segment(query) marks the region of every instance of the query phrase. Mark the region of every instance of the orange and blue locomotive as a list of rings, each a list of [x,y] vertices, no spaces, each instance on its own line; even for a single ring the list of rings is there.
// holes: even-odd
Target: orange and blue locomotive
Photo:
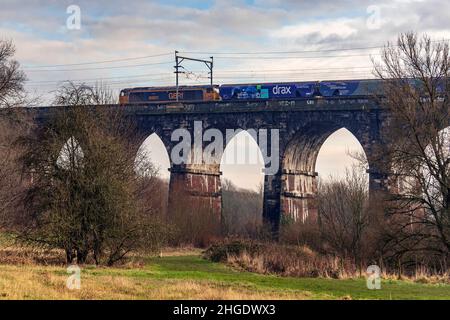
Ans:
[[[180,102],[193,101],[211,101],[220,100],[219,93],[219,86],[178,86],[178,100],[177,97],[177,88],[172,86],[169,87],[146,87],[130,88],[121,90],[119,98],[120,104],[146,103],[151,102],[155,102],[162,103],[180,101]]]
[[[177,95],[177,88],[174,86],[160,87],[143,87],[124,89],[120,92],[120,104],[147,103],[189,102],[212,101],[261,100],[310,98],[321,97],[358,96],[379,95],[382,91],[382,84],[380,80],[338,80],[332,81],[292,82],[239,84],[233,84],[197,86],[179,86]]]

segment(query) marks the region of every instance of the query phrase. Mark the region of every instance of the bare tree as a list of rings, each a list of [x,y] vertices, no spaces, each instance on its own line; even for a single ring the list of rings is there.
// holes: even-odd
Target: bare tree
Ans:
[[[67,81],[61,85],[55,93],[55,98],[53,102],[54,105],[63,106],[80,106],[97,105],[114,104],[118,102],[118,97],[108,87],[105,83],[99,82],[92,86],[87,85],[83,83],[79,84],[71,81]]]
[[[261,185],[257,193],[256,191],[245,189],[240,189],[229,180],[225,179],[222,183],[222,197],[223,209],[222,216],[223,232],[227,235],[256,236],[262,225],[262,190]]]
[[[370,212],[368,206],[368,182],[365,173],[354,166],[351,170],[347,170],[344,179],[339,179],[331,177],[329,181],[324,181],[319,183],[318,194],[318,217],[321,236],[324,241],[321,247],[328,253],[335,254],[344,259],[351,259],[361,270],[363,259],[368,255],[366,242],[368,239],[368,235],[367,231],[370,223]]]
[[[12,41],[0,40],[0,108],[15,106],[19,105],[24,99],[24,88],[23,86],[26,79],[25,73],[20,70],[20,65],[13,57],[15,53],[15,48]]]
[[[0,228],[4,229],[9,228],[16,222],[18,217],[24,190],[27,182],[22,175],[22,168],[19,160],[22,155],[24,150],[18,145],[17,140],[28,132],[30,122],[26,121],[25,115],[18,110],[7,109],[9,110],[2,110],[0,121]]]
[[[449,126],[449,85],[450,67],[449,44],[445,41],[434,41],[427,36],[420,37],[413,33],[400,34],[396,44],[388,44],[382,52],[381,63],[375,63],[375,74],[385,82],[384,91],[385,99],[382,103],[390,110],[390,122],[383,132],[384,144],[380,149],[377,166],[391,175],[391,181],[395,181],[395,186],[391,186],[388,207],[390,222],[393,226],[388,241],[398,256],[413,252],[426,252],[434,254],[439,259],[447,260],[450,250],[450,179],[449,172],[450,156],[449,130],[443,130]]]
[[[13,59],[15,51],[12,41],[0,40],[0,227],[5,228],[14,220],[14,213],[18,210],[20,199],[23,189],[23,185],[21,177],[21,169],[17,161],[21,154],[22,150],[16,143],[19,136],[28,130],[29,122],[23,113],[19,108],[7,108],[23,105],[25,95],[23,85],[26,79],[25,74],[20,69],[19,63]]]

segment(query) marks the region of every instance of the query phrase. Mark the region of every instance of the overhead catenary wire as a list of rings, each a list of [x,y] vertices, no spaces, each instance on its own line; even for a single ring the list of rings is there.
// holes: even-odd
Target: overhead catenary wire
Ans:
[[[371,50],[384,48],[384,45],[377,45],[375,46],[356,47],[344,48],[321,49],[309,50],[274,51],[249,51],[245,52],[203,51],[178,51],[181,53],[193,54],[224,55],[265,55],[263,54],[272,55],[312,53],[340,52],[347,51]],[[134,57],[120,58],[116,59],[93,61],[63,64],[43,65],[25,65],[24,68],[28,70],[33,69],[38,69],[62,67],[76,66],[111,63],[138,60],[172,55],[172,52],[165,52],[156,54]],[[303,57],[283,57],[288,59],[301,58],[342,57],[352,57],[356,55],[341,55],[339,56],[325,56]],[[432,42],[448,42],[450,39],[443,39],[441,40],[435,40]],[[221,58],[232,58],[230,57],[218,57]],[[257,58],[265,58],[263,57],[254,57]],[[360,56],[364,56],[367,54],[363,54]],[[142,66],[141,64],[136,66]]]
[[[218,76],[217,79],[226,81],[230,80],[234,80],[233,83],[245,81],[259,82],[276,81],[302,81],[331,80],[337,80],[348,79],[349,77],[361,79],[366,79],[373,78],[373,75],[365,73],[354,73],[348,74],[336,73],[334,74],[305,74],[297,76],[292,75],[288,76],[272,77],[268,78],[265,76],[242,76],[234,77]],[[174,79],[167,77],[165,78],[134,80],[110,81],[103,83],[108,86],[117,85],[127,85],[135,83],[146,83],[149,87],[153,83],[165,82],[166,84],[174,86],[171,83]],[[30,84],[26,87],[33,87],[37,88],[42,87],[52,87],[60,83],[64,83],[64,81],[59,82],[36,84]],[[94,85],[98,82],[82,82],[87,85]],[[201,79],[207,80],[206,77],[199,77],[196,83]]]
[[[28,80],[25,82],[30,84],[35,83],[46,83],[65,82],[74,82],[95,81],[102,81],[114,79],[122,79],[137,78],[144,77],[151,78],[155,76],[166,76],[169,74],[165,73],[153,73],[149,74],[131,75],[126,76],[98,77],[94,78],[70,79],[68,78],[56,80]]]
[[[270,56],[252,56],[254,57],[244,56],[240,57],[234,56],[220,56],[215,59],[220,59],[225,60],[223,59],[234,60],[269,60],[292,59],[299,59],[297,60],[306,59],[312,59],[335,58],[343,58],[358,57],[362,57],[379,56],[382,54],[376,54],[369,55],[365,54],[345,55],[339,55],[317,56],[288,56],[290,57],[282,56],[277,56],[279,57],[274,56],[268,57]]]
[[[187,51],[179,51],[180,53],[197,54],[203,54],[226,55],[244,55],[267,54],[284,54],[307,53],[334,52],[341,51],[352,51],[368,49],[373,49],[382,48],[382,46],[373,46],[369,47],[342,48],[311,50],[277,51],[265,51],[243,52],[213,52]],[[127,61],[139,60],[172,55],[172,52],[165,52],[156,54],[143,56],[123,58],[107,60],[92,61],[76,63],[61,64],[43,65],[24,65],[25,69],[62,67],[98,64],[111,63]]]
[[[118,66],[100,67],[88,68],[66,69],[36,69],[28,70],[24,68],[25,71],[30,72],[65,72],[80,71],[97,70],[118,69],[130,68],[148,66],[171,64],[174,62],[172,61],[167,61],[163,62],[159,62],[142,64],[132,65]]]
[[[360,69],[371,69],[374,67],[372,66],[352,66],[350,67],[335,67],[317,68],[313,68],[291,69],[262,69],[256,70],[252,69],[230,70],[217,70],[217,73],[241,73],[245,72],[252,73],[259,72],[257,73],[274,72],[289,72],[300,71],[321,70],[339,70]],[[192,70],[192,72],[201,72],[203,71],[197,70]]]
[[[129,81],[131,80],[125,81],[113,81],[106,83],[104,84],[108,86],[117,85],[123,85],[135,83],[161,82],[162,81],[168,82],[172,80],[171,78],[159,78],[157,79],[146,80],[134,81]],[[46,83],[42,84],[33,84],[27,85],[27,87],[31,87],[38,88],[48,86],[48,87],[52,87],[55,85],[50,83],[49,83]],[[91,82],[93,83],[87,82],[82,82],[87,85],[90,84],[96,84],[96,82]],[[59,83],[63,83],[64,81],[59,82]],[[58,84],[58,82],[57,83],[54,84]]]
[[[370,55],[364,54],[354,54],[352,55],[333,55],[311,56],[257,56],[245,56],[241,57],[237,56],[223,56],[217,57],[217,59],[226,60],[267,60],[290,59],[311,59],[334,58],[367,57],[379,55],[381,54],[374,54]],[[75,68],[53,69],[53,66],[49,67],[33,68],[22,68],[28,72],[65,72],[78,71],[97,70],[118,69],[138,67],[148,66],[170,64],[174,61],[165,61],[163,62],[159,62],[140,64],[132,64],[117,66],[105,66],[99,67],[79,68]],[[69,64],[64,66],[70,66]]]
[[[98,64],[111,63],[127,61],[139,60],[157,57],[173,55],[170,51],[169,53],[165,53],[150,55],[138,57],[134,57],[118,59],[109,60],[95,61],[78,63],[62,64],[49,65],[31,66],[26,66],[25,64],[24,68],[28,69],[35,68],[50,68],[57,67],[74,66],[87,65]]]
[[[327,49],[305,50],[279,51],[258,51],[236,52],[223,52],[215,51],[217,52],[211,51],[178,51],[181,53],[188,54],[223,55],[247,55],[270,54],[287,54],[310,53],[334,52],[343,51],[355,51],[366,50],[383,49],[386,45],[376,45],[374,46],[353,47],[347,48],[337,48]],[[446,42],[450,41],[450,37],[449,39],[434,40],[431,42]],[[398,46],[394,44],[393,46]]]
[[[306,75],[315,74],[319,75],[336,74],[350,74],[363,73],[367,74],[367,71],[361,70],[351,70],[351,68],[340,68],[336,70],[340,70],[345,69],[345,71],[328,71],[327,68],[318,68],[316,69],[312,68],[310,69],[294,69],[290,71],[284,70],[284,69],[279,72],[276,70],[269,70],[273,72],[261,71],[254,71],[244,70],[240,71],[236,70],[232,70],[237,75],[230,76],[228,72],[223,71],[217,72],[218,78],[238,78],[244,75],[247,77],[263,76],[265,72],[266,73],[270,73],[271,76],[277,76],[281,77],[286,76],[301,75],[305,74]],[[153,77],[158,76],[168,76],[165,78],[169,78],[168,73],[155,73],[151,74],[145,74],[125,76],[102,77],[94,78],[71,79],[47,80],[43,80],[27,81],[28,84],[56,83],[67,82],[93,82],[91,81],[97,82],[110,80],[117,79],[131,79],[145,77],[150,79],[148,80],[153,80]],[[319,72],[307,72],[310,71],[314,71],[319,69]],[[202,77],[201,74],[195,78]],[[325,70],[321,73],[320,70]],[[190,77],[185,77],[188,79]],[[276,72],[278,73],[271,73]]]
[[[380,49],[384,46],[373,46],[371,47],[345,48],[326,49],[310,50],[304,50],[282,51],[264,51],[242,52],[218,52],[196,51],[180,51],[180,53],[187,54],[202,54],[209,55],[207,54],[220,55],[246,55],[269,54],[290,54],[313,53],[331,52],[348,51],[352,51],[367,50]]]
[[[353,67],[338,67],[316,68],[291,69],[227,70],[218,70],[217,75],[218,79],[267,79],[266,73],[273,77],[279,78],[290,79],[295,76],[300,81],[306,77],[316,75],[322,78],[330,77],[350,75],[367,75],[362,69],[370,69],[370,66],[357,66]],[[374,49],[382,47],[380,46],[372,46],[370,47],[344,48],[314,50],[292,51],[271,51],[249,52],[218,52],[213,54],[221,55],[218,59],[226,60],[243,59],[248,60],[303,59],[342,58],[371,56],[366,54],[334,55],[296,56],[283,56],[284,54],[303,53],[323,53],[343,51]],[[24,70],[28,72],[40,73],[53,72],[69,72],[99,70],[107,70],[154,66],[161,65],[172,64],[174,61],[164,61],[148,63],[93,67],[79,68],[58,68],[65,67],[102,64],[151,58],[166,56],[173,53],[160,53],[146,56],[107,60],[67,64],[62,64],[35,66],[30,66]],[[69,77],[65,79],[51,80],[31,80],[27,82],[27,86],[37,86],[41,84],[56,84],[67,81],[80,82],[92,82],[107,81],[109,83],[130,83],[129,80],[144,77],[149,79],[143,79],[138,83],[158,81],[161,80],[153,78],[156,76],[163,76],[168,73],[155,73],[149,74],[87,78],[81,79]],[[115,81],[109,81],[114,79],[127,79],[128,81],[121,82]],[[201,76],[196,76],[193,70],[192,75],[198,80],[204,78]],[[185,53],[192,53],[199,54],[203,52],[185,51]],[[170,81],[172,78],[165,77],[161,81]],[[260,56],[261,54],[274,55],[280,56]],[[332,70],[344,70],[340,72],[332,72]],[[233,77],[224,75],[235,74]],[[306,72],[308,71],[317,71],[315,72]]]
[[[218,71],[218,75],[225,73],[236,73],[240,74],[245,73],[253,74],[258,73],[263,73],[284,72],[290,74],[297,71],[301,72],[308,71],[318,71],[323,70],[327,72],[331,70],[338,70],[353,71],[350,69],[369,69],[370,67],[361,66],[349,67],[351,68],[343,67],[313,68],[295,69],[283,69],[249,70],[241,69],[243,70],[222,70]],[[165,75],[168,73],[155,73],[151,74],[134,75],[126,76],[122,76],[102,77],[90,78],[86,79],[68,78],[63,79],[53,80],[30,81],[30,83],[43,83],[44,81],[48,83],[57,83],[65,81],[72,81],[76,82],[91,81],[91,80],[98,81],[103,81],[113,79],[121,79],[143,77],[153,77],[157,75]],[[101,70],[113,68],[114,69],[118,69],[134,67],[151,66],[169,64],[173,62],[169,61],[167,62],[160,62],[147,64],[143,64],[128,66],[105,67],[99,68],[88,68],[60,70],[53,70],[56,71],[65,71],[70,72],[70,71],[93,70]],[[41,71],[39,70],[32,70],[35,71]]]

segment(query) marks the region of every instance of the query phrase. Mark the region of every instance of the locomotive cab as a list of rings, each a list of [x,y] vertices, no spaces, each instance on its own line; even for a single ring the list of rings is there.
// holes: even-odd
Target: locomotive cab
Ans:
[[[141,87],[124,89],[120,91],[119,100],[119,104],[149,103],[164,103],[180,101],[180,102],[189,101],[211,101],[220,100],[219,90],[219,86],[215,85],[213,86],[180,86],[177,88],[172,86],[168,87]]]
[[[215,85],[216,86],[208,87],[204,90],[204,101],[213,101],[220,100],[219,89],[219,87]]]
[[[119,103],[121,104],[125,104],[129,103],[129,99],[128,92],[125,91],[127,90],[121,90],[119,96]]]

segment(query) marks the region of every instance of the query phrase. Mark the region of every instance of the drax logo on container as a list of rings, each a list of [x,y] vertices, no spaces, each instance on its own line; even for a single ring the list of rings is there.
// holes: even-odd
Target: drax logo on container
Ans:
[[[288,95],[292,94],[292,87],[290,86],[281,86],[277,85],[272,88],[272,93],[275,95]]]

